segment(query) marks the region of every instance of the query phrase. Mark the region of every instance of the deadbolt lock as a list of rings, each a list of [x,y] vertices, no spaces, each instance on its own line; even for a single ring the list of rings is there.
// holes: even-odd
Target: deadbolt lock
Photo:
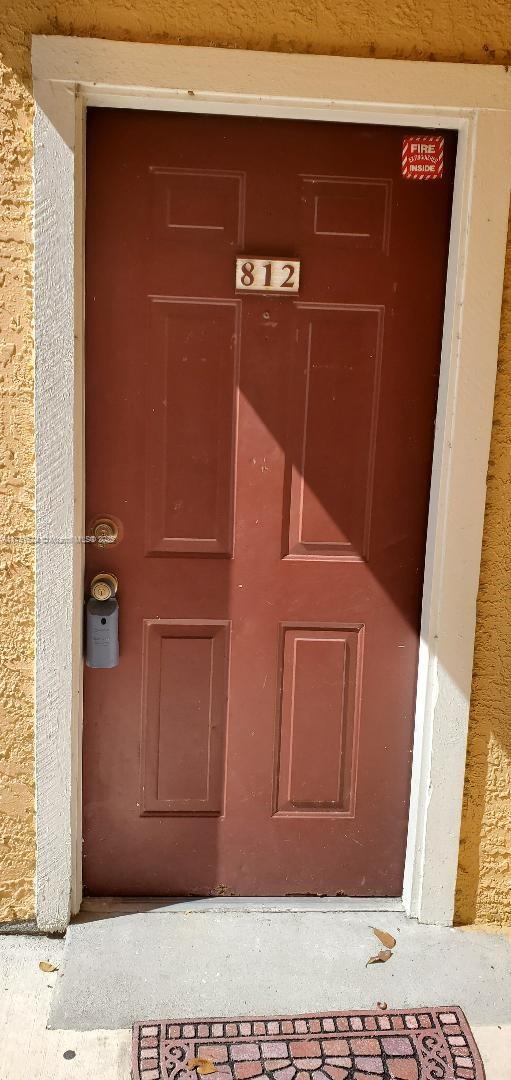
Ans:
[[[119,530],[115,521],[110,518],[101,518],[94,523],[93,530],[93,534],[99,544],[112,544],[116,542],[119,536]]]
[[[99,601],[106,601],[114,598],[116,594],[118,586],[118,581],[115,575],[105,572],[97,574],[92,580],[90,587],[90,593],[92,598]]]

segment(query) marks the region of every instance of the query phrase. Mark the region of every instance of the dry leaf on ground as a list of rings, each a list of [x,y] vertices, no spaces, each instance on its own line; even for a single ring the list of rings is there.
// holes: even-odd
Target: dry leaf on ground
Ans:
[[[388,949],[393,949],[396,945],[396,939],[389,933],[385,931],[378,929],[374,927],[370,927],[375,935],[384,946]]]
[[[383,963],[387,962],[391,957],[393,955],[390,949],[384,949],[379,951],[379,953],[369,958],[366,965],[367,966],[372,964]]]
[[[41,961],[39,964],[39,969],[46,973],[52,973],[58,970],[58,967],[49,962],[45,961]]]
[[[194,1058],[187,1061],[187,1068],[192,1069],[196,1069],[200,1076],[208,1075],[216,1072],[216,1068],[214,1064],[210,1059],[202,1058]]]

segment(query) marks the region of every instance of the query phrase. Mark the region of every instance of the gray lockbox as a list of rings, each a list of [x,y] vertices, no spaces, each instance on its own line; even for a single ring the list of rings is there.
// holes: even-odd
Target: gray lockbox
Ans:
[[[86,604],[86,664],[91,668],[111,668],[117,666],[119,659],[118,623],[119,604],[115,597],[108,600],[97,600],[90,596]]]

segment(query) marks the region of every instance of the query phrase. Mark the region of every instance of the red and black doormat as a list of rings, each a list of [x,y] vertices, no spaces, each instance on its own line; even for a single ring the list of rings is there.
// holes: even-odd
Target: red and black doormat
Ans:
[[[479,1053],[464,1014],[457,1006],[315,1015],[286,1018],[183,1020],[165,1020],[136,1023],[133,1029],[133,1080],[198,1080],[211,1074],[211,1080],[256,1080],[267,1077],[271,1080],[484,1080],[484,1071]]]

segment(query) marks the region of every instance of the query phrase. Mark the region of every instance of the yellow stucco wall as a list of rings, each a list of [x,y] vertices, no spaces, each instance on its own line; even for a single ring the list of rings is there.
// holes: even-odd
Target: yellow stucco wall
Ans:
[[[41,33],[347,55],[495,63],[511,63],[511,16],[507,0],[346,0],[219,0],[61,0],[4,0],[0,16],[1,84],[0,219],[0,533],[32,532],[33,466],[32,421],[31,226],[32,107],[29,64],[30,34]],[[511,557],[508,548],[511,524],[511,261],[505,303],[488,495],[458,891],[458,920],[511,921],[510,858],[511,836]],[[33,914],[34,829],[33,816],[33,585],[31,548],[1,545],[0,553],[0,920],[29,919]]]

